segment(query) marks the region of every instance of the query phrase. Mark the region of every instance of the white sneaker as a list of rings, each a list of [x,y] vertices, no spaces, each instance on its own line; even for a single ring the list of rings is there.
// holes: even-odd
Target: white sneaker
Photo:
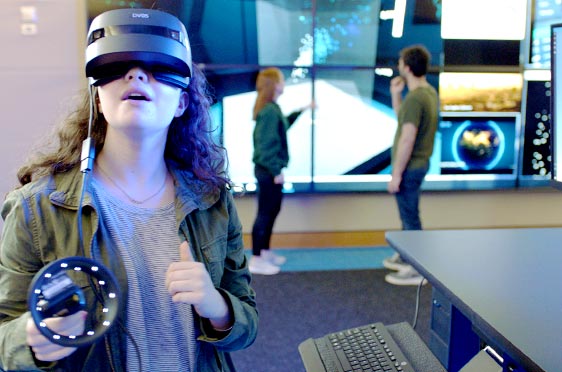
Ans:
[[[286,261],[286,257],[276,254],[270,250],[268,249],[266,250],[261,250],[260,255],[263,258],[272,264],[278,266],[283,265]]]
[[[411,265],[407,265],[407,267],[395,273],[387,274],[385,277],[385,281],[391,284],[398,285],[419,285],[421,282],[424,286],[428,281],[420,275]]]
[[[249,271],[253,274],[270,275],[274,275],[280,272],[280,268],[278,266],[274,265],[264,258],[260,256],[251,256],[249,266]]]
[[[398,253],[394,253],[393,256],[390,257],[383,260],[383,266],[388,269],[392,270],[396,270],[398,271],[406,268],[410,266],[404,262],[401,257]]]

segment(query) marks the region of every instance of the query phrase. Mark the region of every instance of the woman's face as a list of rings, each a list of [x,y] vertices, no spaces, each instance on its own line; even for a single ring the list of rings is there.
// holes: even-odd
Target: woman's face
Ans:
[[[101,85],[98,90],[100,105],[100,109],[111,128],[118,129],[133,133],[151,133],[166,130],[174,118],[182,115],[188,104],[187,93],[176,87],[157,81],[150,72],[140,67],[133,67],[122,77]]]
[[[274,93],[273,96],[273,100],[276,101],[279,96],[284,92],[285,83],[283,78],[281,78],[281,79],[279,82],[275,83]]]

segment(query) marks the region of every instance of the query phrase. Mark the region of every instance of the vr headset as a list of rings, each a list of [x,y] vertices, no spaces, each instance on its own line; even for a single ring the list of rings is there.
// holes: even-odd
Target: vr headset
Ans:
[[[192,63],[190,45],[185,27],[180,20],[172,15],[161,11],[148,9],[117,9],[105,12],[94,18],[89,28],[87,40],[85,71],[91,85],[97,86],[121,77],[132,67],[139,66],[148,69],[158,81],[178,87],[186,90],[192,76]]]

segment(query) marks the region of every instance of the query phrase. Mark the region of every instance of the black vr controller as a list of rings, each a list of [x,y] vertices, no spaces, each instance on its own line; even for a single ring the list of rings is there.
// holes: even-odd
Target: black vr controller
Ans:
[[[119,311],[121,293],[117,282],[113,274],[105,267],[96,261],[83,257],[67,257],[55,261],[46,266],[35,275],[28,292],[28,305],[33,320],[40,332],[52,342],[63,346],[74,347],[86,346],[94,342],[111,328]],[[68,272],[84,273],[94,278],[90,282],[102,309],[100,315],[92,329],[87,329],[80,335],[61,335],[48,328],[44,320],[47,318],[67,316],[87,308],[86,298],[82,289],[71,278]]]

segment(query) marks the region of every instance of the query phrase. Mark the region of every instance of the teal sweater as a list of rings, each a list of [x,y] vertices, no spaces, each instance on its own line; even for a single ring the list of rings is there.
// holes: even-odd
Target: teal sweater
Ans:
[[[253,136],[254,146],[253,163],[267,169],[273,177],[281,173],[282,168],[287,167],[289,160],[289,153],[286,133],[302,112],[303,111],[296,111],[292,113],[287,117],[284,116],[278,104],[274,102],[270,102],[264,106],[257,116]]]

